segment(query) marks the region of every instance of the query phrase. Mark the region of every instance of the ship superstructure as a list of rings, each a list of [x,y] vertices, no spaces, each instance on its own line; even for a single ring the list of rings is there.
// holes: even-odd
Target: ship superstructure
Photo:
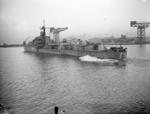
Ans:
[[[24,48],[26,52],[42,53],[53,54],[63,55],[74,56],[78,57],[88,55],[96,57],[103,59],[105,58],[108,59],[115,59],[122,60],[126,59],[127,53],[126,48],[120,47],[112,47],[109,49],[108,49],[100,43],[91,43],[87,41],[83,41],[79,39],[77,39],[74,41],[69,41],[65,39],[61,40],[60,41],[59,34],[59,33],[68,29],[68,27],[63,28],[45,27],[45,24],[43,24],[43,26],[41,28],[40,36],[35,37],[33,40],[28,43],[24,42]],[[48,29],[50,33],[50,34],[48,37],[46,34],[46,29]]]

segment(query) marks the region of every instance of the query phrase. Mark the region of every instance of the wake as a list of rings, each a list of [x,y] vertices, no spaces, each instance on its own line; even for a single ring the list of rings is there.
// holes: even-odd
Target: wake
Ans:
[[[99,59],[99,58],[87,55],[85,56],[79,57],[79,60],[86,62],[90,62],[103,63],[118,63],[119,61],[120,60],[110,59]]]

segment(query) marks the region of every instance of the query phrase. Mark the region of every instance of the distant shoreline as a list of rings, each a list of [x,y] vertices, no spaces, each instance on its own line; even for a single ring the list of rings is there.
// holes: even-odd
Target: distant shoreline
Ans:
[[[106,45],[145,45],[150,44],[150,43],[141,43],[143,44],[138,43],[126,44],[120,44],[116,43],[116,44],[115,43],[113,44],[109,43],[107,44],[107,43],[103,45]]]
[[[6,44],[2,44],[4,45],[0,45],[0,48],[4,48],[15,47],[22,47],[24,45],[18,44],[8,44],[10,45]]]

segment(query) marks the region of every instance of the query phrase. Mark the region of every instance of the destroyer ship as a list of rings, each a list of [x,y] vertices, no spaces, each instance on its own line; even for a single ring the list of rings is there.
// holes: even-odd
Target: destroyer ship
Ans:
[[[59,33],[68,29],[68,27],[63,28],[45,27],[45,25],[43,22],[43,26],[39,29],[41,29],[40,36],[35,37],[32,41],[28,42],[24,41],[24,48],[25,52],[37,53],[41,53],[52,54],[61,55],[74,56],[79,57],[87,55],[95,57],[102,59],[110,59],[125,60],[127,56],[127,50],[121,46],[119,47],[110,47],[109,49],[102,44],[100,43],[92,43],[87,41],[83,41],[79,39],[76,39],[76,41],[70,41],[65,39],[61,40],[60,41],[59,34]],[[46,31],[48,28],[50,35],[46,35]]]

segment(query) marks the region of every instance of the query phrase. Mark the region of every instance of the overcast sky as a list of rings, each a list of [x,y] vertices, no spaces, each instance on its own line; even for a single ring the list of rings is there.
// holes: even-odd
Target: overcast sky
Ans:
[[[136,28],[130,27],[130,20],[143,21],[150,21],[150,0],[0,0],[0,43],[4,42],[11,43],[20,43],[29,36],[32,37],[39,35],[39,28],[42,24],[44,18],[46,22],[46,26],[63,27],[68,27],[69,29],[61,33],[61,37],[66,37],[74,35],[82,35],[86,34],[90,36],[108,36],[112,35],[116,36],[120,36],[120,34],[125,34],[129,36],[136,36]],[[146,36],[150,36],[150,26],[146,31]]]

